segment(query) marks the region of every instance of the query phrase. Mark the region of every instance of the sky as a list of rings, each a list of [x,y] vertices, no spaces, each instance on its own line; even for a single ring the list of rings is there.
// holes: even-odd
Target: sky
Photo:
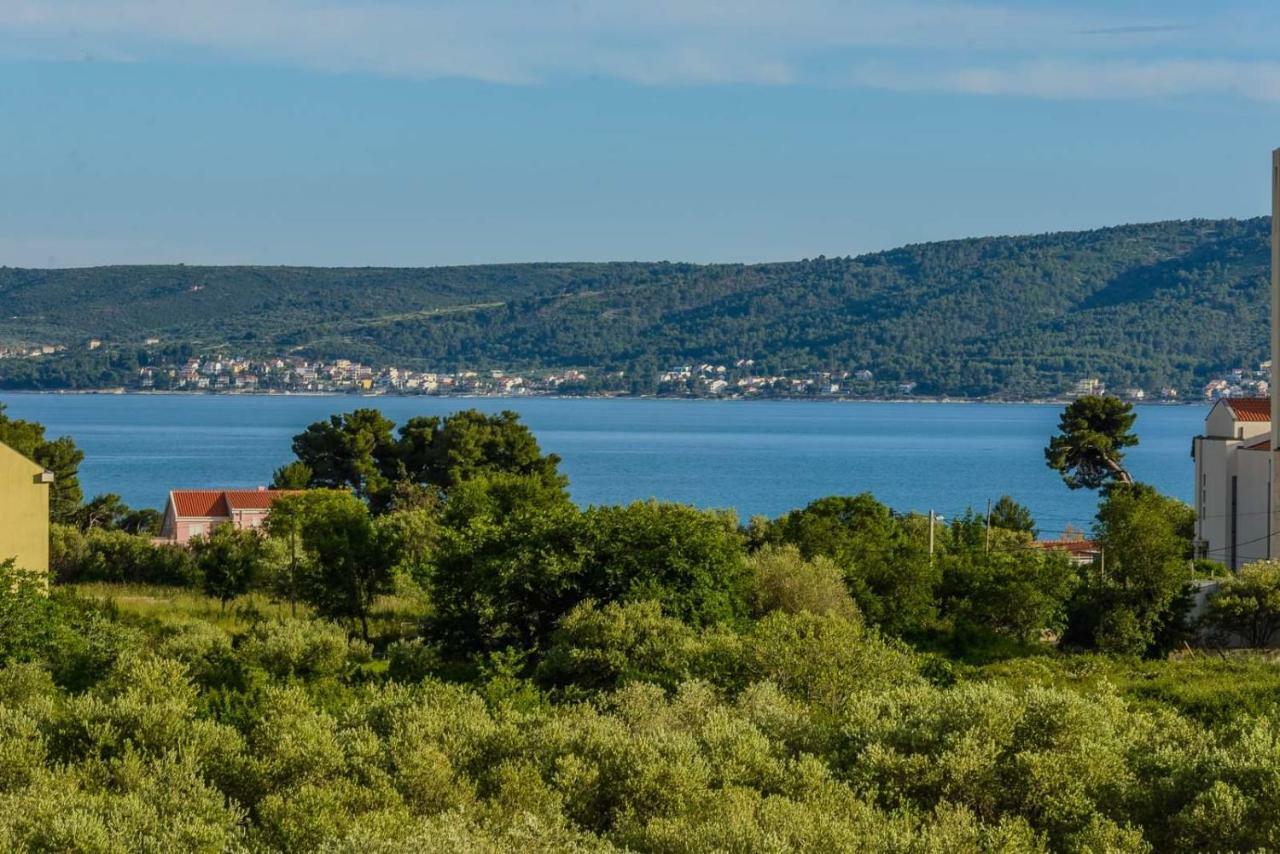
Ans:
[[[342,0],[0,0],[0,266],[57,267],[128,263],[355,265],[428,265],[567,260],[763,261],[857,254],[927,240],[1078,229],[1172,218],[1257,216],[1269,208],[1269,151],[1280,143],[1280,7],[1274,0],[959,2],[944,0],[610,0],[462,0],[458,2]]]

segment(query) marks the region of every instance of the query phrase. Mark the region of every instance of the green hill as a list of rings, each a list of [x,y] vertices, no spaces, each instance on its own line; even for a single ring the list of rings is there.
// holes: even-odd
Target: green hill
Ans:
[[[75,346],[60,358],[0,360],[0,383],[11,386],[85,385],[110,375],[112,359],[152,336],[204,350],[221,347],[256,355],[299,354],[440,369],[566,367],[626,370],[641,389],[669,363],[755,361],[759,371],[869,368],[882,381],[914,380],[924,394],[1023,396],[1058,392],[1083,375],[1100,376],[1113,386],[1192,388],[1215,372],[1266,358],[1268,219],[1246,220],[1197,220],[1123,226],[1082,232],[927,243],[863,256],[753,265],[647,263],[494,265],[428,269],[150,266],[49,270],[0,268],[0,343],[62,343]],[[109,341],[117,356],[81,352],[90,336]]]

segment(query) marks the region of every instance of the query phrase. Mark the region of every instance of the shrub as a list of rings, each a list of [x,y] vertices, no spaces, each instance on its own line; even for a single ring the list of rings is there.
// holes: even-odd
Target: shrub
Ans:
[[[775,610],[792,614],[807,612],[817,614],[830,614],[854,621],[860,620],[860,614],[844,583],[840,569],[827,557],[820,555],[806,562],[795,545],[766,546],[751,556],[748,562],[752,576],[752,609],[757,618]]]
[[[153,543],[150,538],[121,531],[96,528],[83,535],[64,526],[57,526],[51,532],[51,563],[58,581],[65,583],[104,581],[186,586],[194,584],[199,577],[190,553],[183,547]]]
[[[549,684],[594,690],[612,688],[630,681],[648,681],[671,687],[689,677],[692,659],[698,652],[698,640],[694,631],[679,620],[664,616],[657,602],[611,603],[601,607],[589,601],[577,607],[564,618],[539,669],[539,676]]]
[[[225,631],[207,622],[194,621],[170,626],[157,645],[157,652],[160,656],[181,662],[194,680],[203,688],[229,688],[242,689],[247,684],[243,665],[233,648],[232,639]]]
[[[1229,641],[1235,640],[1251,647],[1269,646],[1280,629],[1280,561],[1268,560],[1251,563],[1242,568],[1239,573],[1220,582],[1219,590],[1210,597],[1203,622],[1220,640]]]
[[[881,639],[878,634],[842,617],[807,613],[792,615],[774,612],[756,623],[745,636],[742,655],[748,681],[773,681],[787,694],[802,699],[821,712],[834,714],[848,695],[861,690],[882,690],[894,686],[921,682],[914,656],[904,647]]]
[[[359,651],[352,648],[345,631],[335,624],[319,621],[282,618],[255,622],[238,640],[238,652],[246,663],[264,670],[276,679],[332,677],[342,674],[347,668],[349,656],[363,657]]]
[[[47,596],[47,577],[27,570],[16,568],[13,559],[0,561],[0,665],[15,662],[32,661],[46,654],[54,640],[59,627],[59,616],[55,605]]]
[[[388,678],[396,682],[417,683],[439,671],[441,665],[440,653],[437,648],[426,643],[420,638],[397,641],[387,648]]]

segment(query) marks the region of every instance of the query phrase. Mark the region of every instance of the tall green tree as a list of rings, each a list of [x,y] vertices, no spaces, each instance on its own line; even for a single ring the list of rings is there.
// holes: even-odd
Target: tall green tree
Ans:
[[[87,531],[97,528],[108,530],[120,530],[133,534],[154,535],[158,534],[163,522],[163,513],[153,508],[131,509],[116,493],[104,493],[96,496],[81,506],[76,515],[77,523],[82,530]]]
[[[306,554],[302,540],[303,526],[309,500],[301,494],[280,496],[273,502],[263,527],[268,535],[282,544],[282,564],[278,569],[273,587],[289,601],[291,614],[296,617],[299,583]]]
[[[568,480],[558,471],[559,457],[543,453],[533,435],[513,411],[490,415],[474,410],[463,410],[444,417],[417,417],[409,420],[393,435],[395,424],[374,409],[364,409],[312,424],[292,441],[297,460],[276,470],[274,484],[281,488],[321,487],[350,489],[380,512],[398,504],[430,502],[430,494],[448,490],[469,479],[498,472],[539,479],[549,491],[564,492]]]
[[[1117,398],[1093,395],[1079,398],[1067,406],[1060,417],[1058,434],[1052,437],[1044,453],[1048,466],[1058,472],[1070,489],[1099,489],[1111,483],[1132,484],[1134,480],[1123,464],[1124,449],[1138,444],[1138,437],[1131,431],[1136,417],[1132,405]]]
[[[266,560],[263,537],[254,530],[240,530],[229,524],[215,526],[207,535],[194,538],[189,546],[201,578],[201,584],[207,594],[218,599],[223,610],[228,602],[247,592],[262,573]]]
[[[5,413],[6,406],[0,402],[0,441],[52,472],[55,478],[50,490],[50,518],[54,522],[74,523],[84,496],[78,478],[78,469],[85,456],[70,437],[65,436],[52,440],[46,440],[44,426],[36,422],[9,418]]]
[[[382,494],[391,485],[387,473],[395,455],[394,441],[392,435],[394,424],[377,410],[367,408],[344,414],[335,414],[325,421],[315,422],[293,439],[292,448],[299,462],[311,470],[310,486],[351,490],[362,499],[368,500]],[[301,469],[286,467],[276,474],[288,478],[295,487]]]
[[[1002,495],[992,507],[990,522],[990,527],[1025,533],[1034,538],[1037,533],[1036,523],[1029,509],[1016,501],[1010,495]]]
[[[1034,641],[1044,629],[1058,631],[1063,628],[1067,613],[1066,606],[1078,583],[1079,573],[1064,553],[1029,548],[1024,534],[995,528],[989,550],[982,544],[954,550],[940,557],[941,579],[938,594],[941,615],[950,621],[959,641],[963,643],[976,632],[999,634],[1024,642]]]
[[[1074,605],[1067,639],[1112,652],[1131,654],[1155,653],[1157,637],[1166,634],[1167,623],[1183,619],[1175,605],[1191,573],[1192,542],[1195,517],[1192,507],[1168,497],[1145,484],[1113,485],[1107,490],[1098,511],[1094,535],[1102,549],[1104,559],[1087,570],[1080,598]]]
[[[273,474],[272,489],[295,490],[304,489],[311,486],[314,478],[314,473],[311,467],[301,460],[295,460],[276,469]]]
[[[821,555],[834,561],[841,569],[857,605],[867,621],[891,633],[900,634],[927,627],[935,616],[935,589],[939,580],[938,569],[928,556],[928,520],[922,517],[896,517],[889,508],[867,493],[854,496],[832,496],[818,499],[804,508],[786,514],[768,526],[767,541],[794,544],[807,560]]]
[[[400,478],[416,484],[432,485],[446,490],[467,479],[498,472],[538,478],[550,486],[564,488],[568,480],[558,471],[559,459],[555,454],[543,454],[533,433],[521,423],[517,413],[509,411],[491,415],[472,409],[457,412],[445,417],[419,417],[411,419],[400,428],[396,455],[401,468]]]
[[[365,641],[369,638],[368,619],[377,597],[392,590],[391,570],[396,557],[379,536],[367,506],[351,493],[338,490],[312,490],[295,497],[301,506],[301,541],[309,556],[299,587],[300,596],[321,616],[356,622]]]
[[[701,510],[682,504],[648,501],[622,506],[592,507],[584,513],[585,555],[584,594],[599,602],[652,600],[661,604],[664,612],[695,626],[734,622],[747,614],[751,572],[746,564],[744,544],[732,514]]]
[[[431,620],[433,629],[451,651],[458,653],[490,652],[513,646],[527,651],[544,647],[559,620],[588,595],[583,582],[588,555],[581,511],[565,498],[557,498],[540,478],[502,473],[463,481],[450,492],[442,514],[442,526],[430,573],[423,580],[428,587],[435,612]]]
[[[96,528],[101,528],[110,530],[118,528],[119,524],[130,511],[119,495],[114,493],[106,493],[95,496],[81,507],[77,514],[77,522],[80,528],[86,531]]]

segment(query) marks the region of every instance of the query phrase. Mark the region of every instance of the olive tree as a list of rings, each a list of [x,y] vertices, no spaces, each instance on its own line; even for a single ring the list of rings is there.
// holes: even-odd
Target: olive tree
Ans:
[[[1268,646],[1280,629],[1280,561],[1267,560],[1251,563],[1242,568],[1238,574],[1223,580],[1217,592],[1209,599],[1207,612],[1204,618],[1205,625],[1222,637],[1234,636],[1253,648]]]

